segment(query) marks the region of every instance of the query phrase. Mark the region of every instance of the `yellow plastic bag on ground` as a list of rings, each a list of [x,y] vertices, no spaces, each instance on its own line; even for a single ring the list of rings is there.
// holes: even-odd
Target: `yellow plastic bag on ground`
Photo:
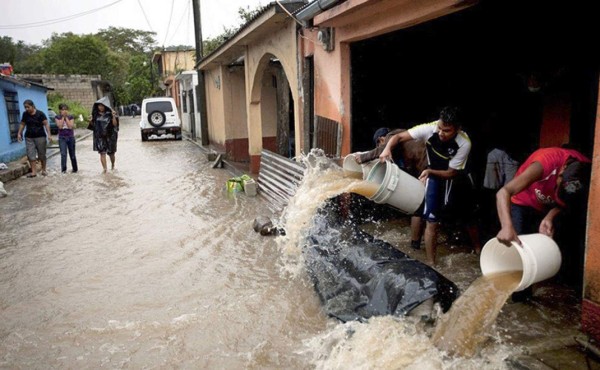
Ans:
[[[229,179],[226,184],[227,190],[230,193],[243,192],[244,190],[244,181],[247,181],[252,179],[251,177],[245,174],[239,177],[234,177]]]

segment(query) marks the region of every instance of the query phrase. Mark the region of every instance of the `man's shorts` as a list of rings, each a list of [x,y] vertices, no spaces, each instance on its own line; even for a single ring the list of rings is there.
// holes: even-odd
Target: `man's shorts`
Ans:
[[[44,161],[46,160],[47,137],[26,138],[26,151],[28,160],[33,161],[37,159]]]
[[[425,196],[423,214],[424,219],[429,222],[440,222],[442,215],[443,208],[447,202],[448,195],[449,195],[448,182],[447,180],[429,176],[426,181]]]

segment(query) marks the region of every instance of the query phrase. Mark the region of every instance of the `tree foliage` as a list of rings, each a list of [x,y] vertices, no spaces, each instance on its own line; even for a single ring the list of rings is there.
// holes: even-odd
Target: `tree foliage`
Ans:
[[[119,104],[128,104],[135,101],[140,101],[145,96],[156,95],[157,78],[151,78],[151,67],[152,52],[156,44],[155,33],[151,32],[121,28],[112,27],[101,30],[96,34],[78,35],[71,33],[54,34],[48,39],[43,41],[42,46],[29,46],[20,41],[16,43],[9,37],[0,37],[0,56],[11,63],[16,73],[79,74],[100,75],[101,79],[110,83],[116,100]],[[143,70],[147,71],[143,74],[139,74]],[[142,69],[144,62],[147,67]]]
[[[110,54],[107,43],[101,39],[92,35],[79,36],[72,33],[66,33],[61,35],[53,34],[50,40],[46,42],[47,46],[41,53],[45,69],[45,73],[60,74],[100,74],[105,78],[116,67],[117,63],[114,56]]]
[[[203,40],[203,57],[211,53],[228,40],[244,25],[254,19],[259,13],[263,11],[264,7],[258,7],[254,9],[250,9],[247,5],[245,8],[243,7],[238,8],[238,14],[241,22],[240,26],[228,28],[229,27],[223,27],[223,33],[213,38]]]
[[[22,68],[29,69],[37,68],[36,67],[38,63],[33,59],[39,52],[41,48],[40,46],[30,45],[25,44],[23,41],[13,42],[12,37],[4,36],[0,38],[0,63],[8,62],[13,66],[15,73],[23,73]]]
[[[142,54],[150,52],[154,47],[156,43],[155,38],[157,33],[148,31],[135,30],[112,26],[107,29],[100,30],[96,35],[96,36],[105,41],[113,52],[122,53],[126,53],[132,55]]]
[[[149,57],[143,54],[139,54],[131,58],[128,65],[129,74],[126,83],[123,84],[123,93],[126,97],[126,101],[141,103],[144,97],[152,96],[156,96],[158,92],[156,81],[158,77],[158,72],[155,68],[155,65],[149,62]]]
[[[251,7],[247,6],[245,8],[241,7],[238,10],[238,14],[244,24],[249,22],[255,18],[258,14],[262,12],[264,8],[262,7],[258,7],[254,9],[250,9],[250,8]]]

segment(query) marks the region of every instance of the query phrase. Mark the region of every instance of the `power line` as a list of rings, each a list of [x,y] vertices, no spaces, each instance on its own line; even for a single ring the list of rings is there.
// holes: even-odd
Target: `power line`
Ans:
[[[169,40],[169,44],[177,34],[177,32],[179,29],[179,28],[183,22],[184,17],[187,16],[188,21],[187,24],[188,28],[187,31],[189,32],[189,18],[190,13],[189,11],[191,0],[187,2],[187,6],[183,13],[181,18],[178,24],[177,23],[177,27],[173,33]]]
[[[150,29],[150,31],[154,32],[154,31],[150,23],[146,14],[140,1],[141,0],[137,0],[138,3],[143,14]]]
[[[165,38],[163,42],[163,48],[166,42],[169,31],[170,26],[173,14],[174,4],[175,0],[172,0],[171,8],[170,13],[169,21],[167,27],[166,33],[165,34]]]
[[[45,26],[62,22],[67,20],[71,20],[77,18],[81,16],[92,14],[101,10],[103,10],[116,4],[124,0],[116,0],[116,1],[98,8],[93,9],[79,13],[60,18],[55,19],[29,23],[12,25],[0,25],[0,29],[7,30],[40,27]]]

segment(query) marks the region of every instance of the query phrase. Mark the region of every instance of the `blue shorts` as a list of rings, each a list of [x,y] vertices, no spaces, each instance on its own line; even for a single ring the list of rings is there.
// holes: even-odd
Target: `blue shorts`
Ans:
[[[447,202],[449,194],[448,184],[449,184],[448,180],[438,178],[429,176],[427,179],[426,183],[423,217],[426,221],[435,223],[440,222],[442,215],[443,209]]]

